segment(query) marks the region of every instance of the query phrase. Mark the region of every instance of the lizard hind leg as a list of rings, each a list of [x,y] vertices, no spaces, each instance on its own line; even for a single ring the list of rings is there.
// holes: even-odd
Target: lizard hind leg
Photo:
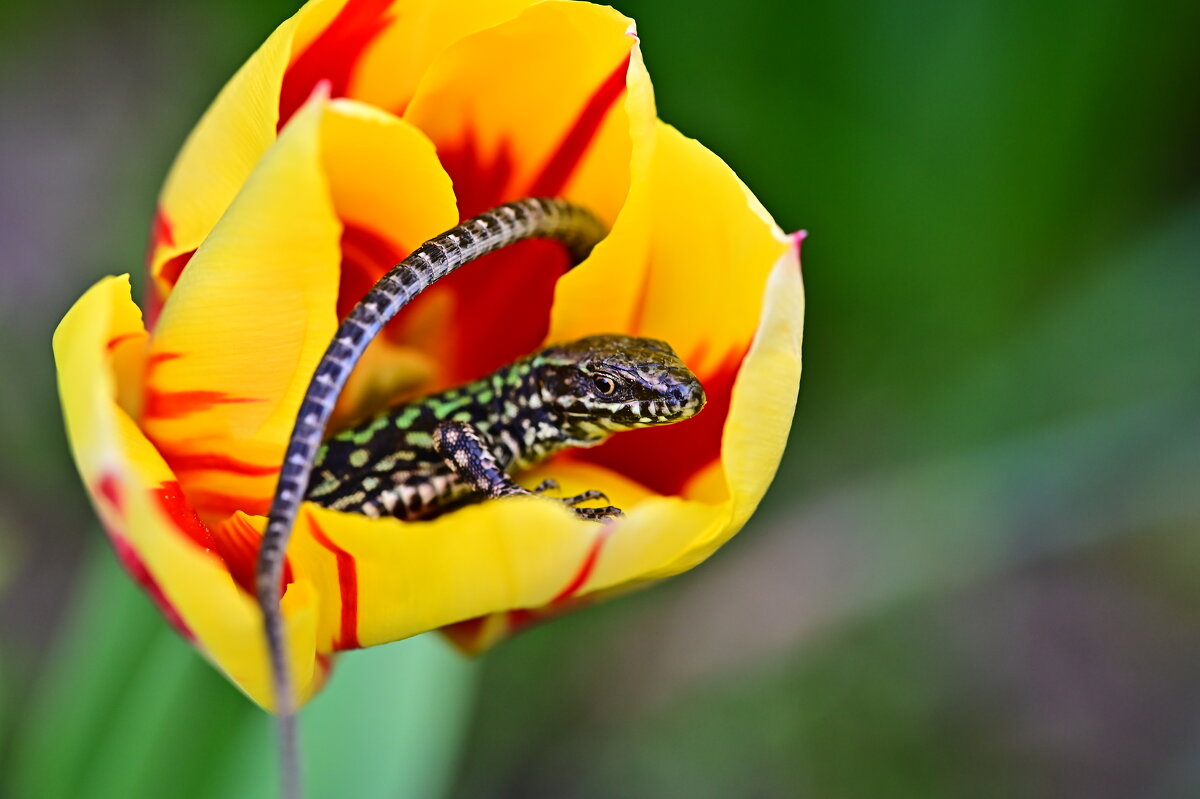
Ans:
[[[493,453],[490,442],[484,433],[469,423],[456,421],[443,421],[433,431],[433,447],[456,475],[476,492],[490,498],[543,495],[545,491],[557,488],[557,483],[551,480],[544,481],[532,490],[521,487],[506,473]],[[591,490],[571,497],[550,499],[561,502],[582,518],[600,522],[623,515],[621,510],[613,506],[594,508],[579,508],[574,506],[590,500],[608,500],[602,492]]]

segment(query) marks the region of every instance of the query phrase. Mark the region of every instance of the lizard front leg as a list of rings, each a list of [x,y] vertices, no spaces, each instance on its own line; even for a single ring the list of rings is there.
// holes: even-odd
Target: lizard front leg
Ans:
[[[432,435],[434,448],[456,475],[475,491],[491,498],[540,495],[549,486],[544,483],[532,491],[517,485],[500,465],[483,433],[467,422],[444,421],[436,427]],[[599,521],[622,515],[622,510],[613,506],[594,508],[573,507],[580,502],[596,499],[608,499],[599,491],[589,491],[572,497],[556,499],[569,507],[582,518]]]

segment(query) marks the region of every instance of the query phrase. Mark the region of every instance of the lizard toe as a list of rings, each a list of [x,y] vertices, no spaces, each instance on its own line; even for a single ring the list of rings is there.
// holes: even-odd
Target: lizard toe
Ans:
[[[595,508],[571,508],[575,513],[582,518],[593,521],[602,522],[622,517],[624,514],[622,510],[614,506],[606,506]]]
[[[593,501],[601,501],[606,503],[610,501],[606,494],[598,490],[589,490],[570,497],[560,498],[562,502],[571,508],[584,502]]]

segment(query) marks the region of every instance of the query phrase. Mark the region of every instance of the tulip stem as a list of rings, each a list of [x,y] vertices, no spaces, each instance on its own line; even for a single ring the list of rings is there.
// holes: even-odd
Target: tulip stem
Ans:
[[[278,717],[278,729],[280,752],[281,782],[281,796],[285,799],[302,799],[302,785],[295,711],[290,709],[285,713],[281,712]]]

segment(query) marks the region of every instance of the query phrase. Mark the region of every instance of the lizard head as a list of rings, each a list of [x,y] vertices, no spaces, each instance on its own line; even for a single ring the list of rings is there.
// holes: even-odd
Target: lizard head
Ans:
[[[613,432],[673,423],[693,417],[705,405],[705,392],[699,381],[667,343],[658,340],[620,335],[596,335],[550,347],[539,354],[537,371],[543,404],[558,408],[563,415],[567,434],[578,444],[597,443]]]

